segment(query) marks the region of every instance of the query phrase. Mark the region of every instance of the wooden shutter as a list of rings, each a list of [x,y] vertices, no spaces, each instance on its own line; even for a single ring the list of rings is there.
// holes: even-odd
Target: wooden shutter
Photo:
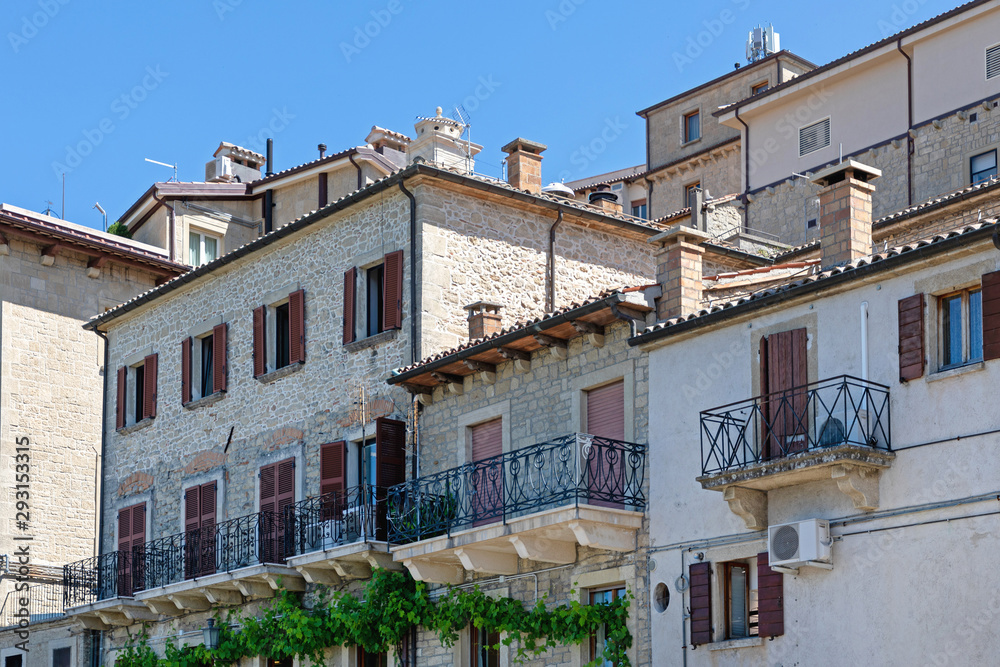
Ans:
[[[381,487],[388,487],[405,482],[405,452],[406,426],[405,422],[379,417],[376,421],[376,475],[377,485]]]
[[[613,440],[623,441],[625,440],[624,381],[619,381],[587,392],[587,432],[592,435]]]
[[[295,462],[294,458],[289,458],[276,464],[276,512],[280,517],[284,510],[284,508],[294,503],[295,489]]]
[[[343,343],[347,344],[355,341],[355,324],[356,298],[357,269],[353,267],[345,272],[344,285],[343,314]]]
[[[304,289],[289,294],[289,364],[304,362],[305,358],[305,322]]]
[[[200,505],[200,487],[196,486],[190,488],[185,491],[185,532],[190,532],[196,530],[200,525],[201,510]]]
[[[131,547],[133,551],[138,551],[144,546],[146,538],[146,510],[145,503],[141,503],[131,507]]]
[[[258,377],[266,373],[265,330],[265,307],[261,306],[253,310],[253,359],[254,377]]]
[[[127,507],[119,510],[118,515],[118,551],[125,552],[129,551],[131,547],[132,529],[131,527],[132,507]]]
[[[383,293],[383,330],[398,329],[402,324],[403,261],[403,251],[395,251],[384,256]]]
[[[182,342],[182,368],[181,379],[182,405],[186,405],[192,401],[192,389],[191,385],[192,365],[192,355],[193,339],[187,336]]]
[[[215,393],[227,390],[227,373],[228,369],[227,356],[227,324],[224,323],[213,327],[213,393]]]
[[[899,343],[898,348],[900,381],[904,382],[919,378],[924,374],[925,366],[924,321],[924,294],[921,293],[898,301],[898,321]]]
[[[343,440],[322,445],[321,450],[320,473],[321,477],[320,484],[320,494],[325,494],[344,491],[346,485],[345,481],[346,461],[347,457],[346,450],[346,444]]]
[[[769,335],[767,343],[767,385],[770,395],[768,400],[770,433],[768,455],[777,456],[804,450],[808,444],[805,436],[808,417],[806,413],[807,396],[803,387],[808,383],[807,329],[802,328]]]
[[[758,615],[758,636],[763,637],[771,637],[783,635],[784,631],[783,620],[783,573],[772,571],[768,563],[768,552],[764,551],[757,556]]]
[[[213,527],[216,523],[216,497],[217,493],[216,481],[201,485],[200,490],[200,527]]]
[[[982,280],[983,342],[983,350],[984,360],[1000,359],[1000,271],[983,275]]]
[[[124,428],[126,420],[126,389],[127,367],[120,367],[117,372],[117,387],[116,410],[116,429]]]
[[[276,464],[270,464],[260,468],[259,509],[260,512],[274,512],[276,508]]]
[[[711,564],[707,562],[691,564],[689,568],[690,590],[691,636],[691,644],[695,646],[712,642]]]
[[[157,364],[158,354],[153,354],[146,357],[144,361],[144,398],[142,410],[142,418],[151,418],[156,416]]]

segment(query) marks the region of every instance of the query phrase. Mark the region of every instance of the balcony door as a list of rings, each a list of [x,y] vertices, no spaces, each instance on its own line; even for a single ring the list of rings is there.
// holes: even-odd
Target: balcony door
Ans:
[[[259,562],[280,563],[284,561],[286,550],[284,542],[285,533],[283,516],[286,508],[295,502],[295,458],[290,458],[260,467],[259,525],[260,545]]]
[[[503,515],[504,489],[504,477],[503,462],[500,456],[503,452],[502,419],[498,418],[470,428],[472,468],[470,479],[471,507],[475,520],[472,525],[477,526],[488,524],[497,520]]]
[[[146,539],[146,509],[145,502],[118,510],[118,561],[115,575],[117,580],[117,596],[131,597],[136,590],[142,590],[144,586],[144,547]]]
[[[625,440],[624,380],[620,380],[586,392],[586,431],[596,438],[589,450],[580,451],[581,463],[585,455],[590,504],[607,507],[624,508],[622,503],[611,502],[610,498],[623,498],[626,494],[624,475],[625,466],[622,458],[624,451],[618,443]]]
[[[775,458],[806,450],[808,417],[807,410],[807,332],[804,328],[772,334],[761,339],[760,355],[761,373],[762,451],[763,459]]]
[[[185,578],[189,579],[215,573],[217,560],[216,537],[216,506],[217,492],[216,481],[189,488],[185,491],[185,535],[184,550]]]

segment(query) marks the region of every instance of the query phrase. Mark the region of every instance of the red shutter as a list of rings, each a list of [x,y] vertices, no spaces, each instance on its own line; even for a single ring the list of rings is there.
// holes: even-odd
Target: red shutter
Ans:
[[[587,392],[587,433],[599,437],[622,441],[625,437],[624,382],[620,381]]]
[[[760,393],[761,399],[760,418],[761,456],[765,459],[772,457],[771,452],[776,449],[772,440],[769,427],[771,406],[769,398],[770,393],[768,340],[767,336],[761,336],[759,350],[759,361]]]
[[[191,532],[197,530],[200,525],[201,510],[200,503],[200,487],[194,486],[185,490],[185,532]]]
[[[768,552],[763,552],[757,555],[758,617],[758,636],[763,637],[771,637],[783,635],[784,631],[783,618],[783,575],[779,572],[772,571],[768,564]]]
[[[200,525],[202,528],[207,527],[213,527],[216,523],[216,481],[204,484],[200,488],[201,492],[200,505]]]
[[[471,438],[472,460],[477,461],[502,454],[502,419],[495,419],[485,423],[477,425],[471,428]]]
[[[356,308],[355,297],[355,292],[357,277],[357,269],[353,267],[345,273],[344,284],[343,317],[343,343],[347,344],[355,341],[355,312]]]
[[[804,450],[807,444],[805,434],[808,421],[807,409],[807,396],[803,387],[808,381],[807,332],[805,328],[770,334],[767,345],[769,403],[770,443],[770,456],[777,456]]]
[[[253,359],[254,377],[258,377],[266,373],[265,332],[265,306],[257,307],[253,312]]]
[[[142,418],[147,418],[156,417],[157,363],[158,354],[153,354],[146,357],[144,361],[144,404],[142,410]]]
[[[182,406],[190,403],[192,399],[191,374],[192,368],[192,349],[193,341],[191,337],[187,337],[182,342],[182,371],[181,378],[182,384],[181,388],[182,392]]]
[[[711,643],[712,639],[712,617],[711,564],[706,562],[691,564],[689,568],[690,588],[691,642],[694,646]]]
[[[289,363],[293,364],[305,361],[305,321],[304,290],[299,290],[289,295]]]
[[[904,382],[919,378],[924,374],[925,366],[924,333],[924,294],[921,293],[898,301],[899,361],[900,382]]]
[[[261,467],[260,472],[260,495],[259,512],[274,512],[276,508],[276,464],[272,464]]]
[[[983,275],[982,280],[983,337],[983,348],[984,360],[1000,359],[1000,272],[994,272]]]
[[[320,476],[320,493],[324,495],[330,493],[341,492],[345,489],[346,445],[345,441],[323,444],[321,448]]]
[[[116,411],[116,429],[124,428],[126,420],[126,387],[127,367],[120,367],[117,372],[117,388]]]
[[[118,515],[118,551],[123,552],[130,551],[132,531],[131,527],[132,507],[128,507],[119,510]]]
[[[131,596],[134,591],[142,589],[142,551],[145,541],[145,504],[141,503],[119,510],[118,516],[118,548],[119,554],[118,573],[118,595],[123,596]]]
[[[145,503],[141,503],[131,507],[131,548],[134,552],[142,549],[146,539],[146,524],[145,526],[146,510]]]
[[[293,457],[280,462],[277,465],[276,485],[277,489],[276,496],[276,512],[279,517],[283,514],[284,508],[294,503],[295,495],[295,461]]]
[[[403,264],[403,251],[396,251],[385,255],[384,263],[383,290],[384,294],[383,307],[383,330],[397,329],[401,327],[402,321]]]
[[[227,373],[228,369],[227,358],[227,324],[224,323],[213,327],[213,385],[212,389],[213,393],[227,390]]]
[[[376,467],[377,485],[381,487],[388,487],[405,482],[405,452],[406,426],[405,422],[379,417],[376,421]]]

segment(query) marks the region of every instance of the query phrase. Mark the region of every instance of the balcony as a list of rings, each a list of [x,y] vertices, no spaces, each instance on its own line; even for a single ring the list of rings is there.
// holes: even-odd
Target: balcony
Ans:
[[[389,552],[387,535],[388,525],[386,509],[388,488],[368,485],[360,485],[301,501],[284,509],[285,545],[288,565],[296,568],[308,582],[332,585],[340,584],[346,579],[369,579],[373,567],[398,569]]]
[[[86,627],[98,629],[195,611],[205,611],[216,605],[236,605],[246,600],[272,597],[277,589],[304,590],[305,584],[298,572],[285,564],[285,536],[283,523],[272,512],[261,512],[148,542],[127,552],[114,552],[66,566],[64,570],[68,613],[80,618]]]
[[[466,571],[496,574],[515,574],[518,570],[518,558],[547,563],[565,564],[576,562],[576,545],[622,552],[636,549],[636,532],[641,528],[645,506],[644,481],[647,446],[584,435],[572,434],[407,482],[391,488],[388,499],[389,538],[394,559],[407,567],[415,579],[441,583],[462,583]]]
[[[704,489],[722,491],[733,512],[742,517],[750,529],[761,530],[767,527],[767,490],[820,480],[836,480],[839,489],[850,497],[856,509],[873,510],[878,507],[879,477],[896,456],[891,452],[889,387],[845,375],[701,412],[702,475],[698,479]]]
[[[0,608],[0,631],[16,628],[23,628],[64,617],[64,597],[62,584],[49,582],[30,586],[24,591],[12,590],[8,592]]]

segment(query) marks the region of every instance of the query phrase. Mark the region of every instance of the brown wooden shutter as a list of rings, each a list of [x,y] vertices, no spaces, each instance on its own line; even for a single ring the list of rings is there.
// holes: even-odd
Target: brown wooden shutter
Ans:
[[[227,390],[227,374],[228,370],[227,353],[227,324],[223,323],[213,327],[213,383],[212,392],[216,393]]]
[[[783,573],[772,571],[768,564],[768,552],[764,551],[757,556],[758,615],[758,636],[763,637],[771,637],[783,635],[784,631],[783,588]]]
[[[289,364],[305,362],[305,319],[304,289],[289,294]]]
[[[761,398],[760,417],[761,426],[760,430],[761,446],[761,458],[769,458],[776,448],[772,440],[769,426],[771,417],[771,405],[769,399],[770,390],[769,377],[769,359],[768,340],[767,336],[762,336],[759,345],[759,360],[760,394]]]
[[[293,457],[277,463],[276,488],[276,512],[280,517],[284,510],[284,508],[294,503],[295,489],[295,461]]]
[[[587,392],[587,432],[592,435],[613,440],[623,441],[625,440],[624,381],[619,381]]]
[[[213,527],[216,523],[216,490],[216,481],[201,485],[200,490],[200,528]]]
[[[127,367],[120,367],[117,372],[117,387],[116,410],[116,429],[124,428],[126,420],[126,389]]]
[[[777,456],[804,450],[807,446],[806,429],[808,421],[806,392],[801,388],[808,383],[807,330],[802,328],[772,334],[768,337],[767,349],[769,404],[769,421],[771,434],[768,455]]]
[[[405,422],[379,417],[376,421],[376,467],[377,485],[381,487],[388,487],[405,482],[405,452],[406,426]]]
[[[274,512],[276,508],[276,463],[260,467],[259,504],[259,512]]]
[[[344,491],[346,485],[345,481],[346,461],[346,444],[343,440],[322,445],[321,450],[320,473],[321,477],[320,484],[320,494],[325,494]]]
[[[386,255],[384,259],[383,294],[383,330],[397,329],[402,326],[403,261],[403,251],[396,251]]]
[[[266,373],[265,331],[265,307],[261,306],[253,310],[253,359],[254,377],[258,377]]]
[[[900,382],[904,382],[919,378],[924,374],[925,366],[924,323],[924,306],[926,302],[922,293],[898,301],[898,321],[899,343],[898,349]]]
[[[1000,271],[982,275],[983,349],[984,360],[1000,359]]]
[[[157,366],[158,354],[153,354],[146,357],[144,361],[144,404],[142,410],[142,418],[151,418],[156,416],[157,386]]]
[[[711,564],[707,562],[691,564],[689,568],[690,588],[691,644],[695,646],[712,643],[712,615]]]
[[[191,532],[197,530],[200,525],[201,512],[200,497],[200,487],[194,486],[185,490],[185,532]]]
[[[496,419],[477,425],[471,428],[471,440],[472,460],[477,461],[502,454],[502,419]]]
[[[357,278],[357,269],[353,267],[346,272],[345,271],[344,284],[343,317],[343,343],[347,344],[355,341],[355,324],[356,298],[355,294]]]
[[[119,510],[118,515],[118,551],[122,552],[126,552],[130,550],[131,546],[132,528],[131,529],[132,507],[127,507]]]
[[[192,365],[192,353],[193,339],[187,336],[182,342],[182,368],[181,379],[182,405],[186,405],[192,401],[192,389],[191,385]]]
[[[145,543],[146,537],[146,510],[145,503],[141,503],[131,507],[131,550],[136,551],[141,550]]]

